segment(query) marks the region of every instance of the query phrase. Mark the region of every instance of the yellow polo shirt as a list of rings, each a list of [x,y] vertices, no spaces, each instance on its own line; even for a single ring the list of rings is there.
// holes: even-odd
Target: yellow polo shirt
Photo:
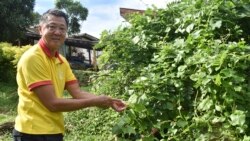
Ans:
[[[64,121],[63,117],[62,112],[50,112],[40,101],[36,95],[32,90],[37,87],[44,85],[53,85],[54,87],[55,93],[58,98],[61,98],[64,90],[65,86],[73,83],[77,83],[76,77],[74,75],[66,59],[57,52],[55,56],[51,56],[51,55],[43,40],[41,39],[38,44],[35,45],[25,52],[18,63],[17,70],[18,96],[19,94],[18,113],[15,122],[15,129],[20,132],[31,134],[51,134],[64,133]],[[46,95],[46,93],[43,94]]]

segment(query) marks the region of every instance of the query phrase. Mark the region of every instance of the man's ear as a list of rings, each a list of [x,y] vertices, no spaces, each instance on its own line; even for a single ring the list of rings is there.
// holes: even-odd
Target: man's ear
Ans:
[[[41,36],[42,34],[42,26],[40,24],[38,27],[38,31]]]

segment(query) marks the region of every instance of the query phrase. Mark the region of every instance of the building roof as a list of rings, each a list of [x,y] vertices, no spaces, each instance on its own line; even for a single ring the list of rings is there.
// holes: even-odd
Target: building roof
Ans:
[[[129,15],[131,14],[140,13],[138,14],[143,14],[145,10],[134,9],[126,8],[120,8],[120,14],[123,18],[127,20]]]
[[[83,34],[74,35],[70,36],[73,38],[80,39],[88,40],[89,41],[99,41],[99,39],[91,35],[86,33],[81,33]]]
[[[75,46],[81,48],[90,49],[92,50],[94,45],[97,43],[98,43],[99,39],[89,34],[85,33],[77,35],[75,35],[67,37],[65,41],[65,44],[69,46]],[[42,37],[41,36],[38,31],[37,28],[38,27],[30,27],[29,29],[28,27],[26,34],[25,34],[27,38],[36,39],[34,40],[38,40]]]

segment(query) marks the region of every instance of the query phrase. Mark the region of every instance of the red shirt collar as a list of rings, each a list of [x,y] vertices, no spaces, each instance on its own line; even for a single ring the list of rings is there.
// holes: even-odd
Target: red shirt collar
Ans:
[[[51,58],[53,57],[50,51],[49,50],[49,49],[46,44],[44,40],[42,39],[40,39],[38,43],[46,55]],[[63,64],[63,61],[58,52],[57,50],[54,57],[58,58],[61,64],[62,62]]]

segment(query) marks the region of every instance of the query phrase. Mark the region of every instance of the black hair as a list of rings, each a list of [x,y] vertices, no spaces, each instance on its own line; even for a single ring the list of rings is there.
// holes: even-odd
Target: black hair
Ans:
[[[50,9],[44,13],[41,17],[39,22],[42,23],[47,22],[48,18],[48,16],[52,15],[58,17],[63,17],[65,20],[67,26],[67,28],[69,23],[68,19],[68,15],[62,11],[58,9]]]

